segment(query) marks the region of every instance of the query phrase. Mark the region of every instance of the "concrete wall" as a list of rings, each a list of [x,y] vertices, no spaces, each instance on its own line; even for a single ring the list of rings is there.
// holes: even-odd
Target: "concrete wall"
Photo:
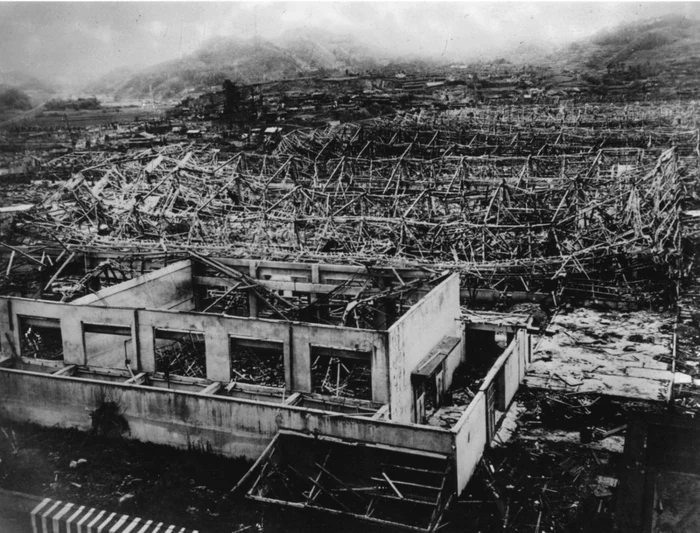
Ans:
[[[284,428],[341,438],[453,455],[454,434],[447,430],[426,426],[403,425],[379,420],[371,420],[276,403],[267,403],[142,386],[58,376],[0,368],[1,411],[3,416],[19,421],[29,421],[48,426],[56,425],[89,429],[91,421],[89,415],[102,401],[113,401],[119,404],[129,425],[131,437],[140,440],[184,448],[191,444],[209,446],[214,452],[232,456],[244,456],[255,460],[278,430]]]
[[[136,361],[132,338],[126,336],[88,332],[84,332],[84,346],[87,365],[100,368],[126,368],[127,359],[132,369],[137,368],[137,361]]]
[[[70,304],[75,305],[88,305],[116,307],[145,308],[189,311],[195,308],[192,277],[192,265],[190,260],[184,260],[172,264],[160,270],[140,276],[75,300]]]
[[[524,376],[525,371],[530,359],[530,345],[529,338],[526,331],[520,330],[515,336],[504,352],[502,353],[488,372],[481,385],[479,391],[485,392],[494,380],[503,378],[505,395],[505,405],[509,405],[518,389],[520,383]]]
[[[100,360],[93,361],[86,353],[82,331],[84,323],[93,324],[104,324],[129,327],[132,332],[132,339],[136,338],[135,323],[136,311],[129,309],[108,308],[72,305],[56,302],[15,298],[0,298],[0,328],[3,338],[7,341],[6,332],[12,338],[15,349],[19,353],[21,343],[19,323],[22,316],[31,317],[45,317],[59,320],[63,346],[64,361],[69,364],[89,365],[125,369],[124,341],[127,337],[119,337],[119,342],[114,345],[114,350],[109,353],[101,351],[92,355]],[[127,346],[131,360],[136,361],[136,353],[132,342]],[[3,352],[7,355],[12,355],[12,349],[8,346],[9,354],[3,344]]]
[[[520,383],[524,377],[529,361],[529,354],[530,350],[529,341],[529,337],[526,331],[520,330],[516,335],[514,340],[516,353],[504,363],[505,383],[505,399],[506,405],[509,405],[516,393]]]
[[[227,381],[231,380],[229,345],[230,337],[258,339],[282,343],[285,363],[285,377],[288,389],[304,392],[311,392],[311,346],[316,345],[343,349],[371,352],[373,361],[372,378],[373,402],[384,403],[388,401],[386,333],[356,329],[240,317],[224,317],[193,313],[180,313],[148,310],[139,312],[139,335],[141,350],[142,370],[149,372],[155,371],[154,332],[155,328],[204,332],[206,349],[207,378],[217,381]]]
[[[446,336],[462,337],[462,325],[459,319],[461,315],[459,299],[459,275],[453,274],[436,287],[405,314],[389,329],[389,373],[392,420],[408,424],[414,420],[414,411],[411,373],[424,357]],[[445,386],[450,387],[453,371],[463,359],[463,346],[457,347],[446,361],[447,374],[445,378]]]
[[[485,448],[491,444],[487,429],[488,407],[486,399],[486,391],[493,382],[500,377],[504,378],[505,400],[507,406],[511,403],[524,376],[531,357],[530,337],[525,330],[519,330],[504,352],[496,361],[485,378],[478,392],[458,421],[452,429],[455,435],[457,478],[458,493],[462,491],[466,486],[483,454]]]
[[[231,378],[230,353],[230,336],[245,337],[278,342],[282,344],[285,362],[285,367],[290,358],[291,334],[290,324],[279,321],[210,315],[201,313],[188,313],[168,311],[146,310],[139,312],[139,339],[141,354],[141,369],[147,372],[155,372],[155,329],[166,329],[180,331],[193,331],[204,332],[207,379],[228,382]]]
[[[286,387],[291,390],[311,393],[311,353],[314,346],[370,353],[372,372],[372,401],[391,404],[391,420],[410,424],[414,418],[411,373],[426,354],[446,336],[461,337],[459,297],[459,277],[455,274],[446,279],[416,304],[393,325],[388,332],[293,322],[240,317],[228,317],[173,309],[191,304],[192,292],[192,269],[190,261],[181,261],[156,272],[151,273],[68,304],[15,298],[0,298],[0,327],[2,333],[9,332],[19,348],[19,331],[16,327],[18,315],[54,318],[60,320],[65,363],[124,369],[127,356],[134,371],[155,372],[155,329],[201,332],[204,336],[206,353],[206,377],[211,380],[228,382],[231,378],[230,336],[279,342],[283,345]],[[83,324],[126,326],[132,330],[131,343],[127,337],[104,334],[83,335]],[[453,372],[463,359],[463,349],[461,345],[446,359],[445,387],[449,387]],[[144,305],[172,305],[173,310],[137,309]]]
[[[285,363],[285,379],[288,389],[311,392],[311,345],[367,352],[372,356],[372,400],[379,403],[387,403],[389,399],[387,341],[388,333],[378,331],[240,317],[229,317],[189,312],[110,308],[15,298],[0,298],[0,333],[10,333],[18,350],[20,345],[18,323],[19,315],[59,319],[63,339],[64,361],[70,364],[89,365],[107,368],[125,368],[125,337],[102,335],[88,347],[92,350],[87,353],[82,332],[84,323],[126,326],[132,329],[132,342],[127,343],[126,348],[133,371],[155,372],[155,329],[203,332],[205,341],[207,379],[228,382],[231,378],[230,351],[230,337],[247,338],[278,342],[282,344]],[[9,345],[4,355],[13,355]]]
[[[194,308],[194,299],[192,279],[192,266],[189,260],[174,263],[162,269],[104,289],[73,301],[69,305],[78,306],[87,305],[105,307],[155,308],[164,309],[190,310]],[[128,358],[137,366],[135,359],[136,354],[133,345],[133,340],[119,336],[105,334],[85,333],[84,342],[87,364],[99,367],[124,367],[124,360]]]
[[[83,323],[111,324],[130,327],[140,358],[139,370],[154,371],[154,330],[158,328],[189,331],[204,331],[207,348],[207,372],[210,380],[229,381],[229,336],[248,337],[280,342],[284,347],[285,359],[292,383],[302,389],[310,387],[310,354],[312,345],[371,352],[373,360],[373,394],[381,400],[388,390],[393,395],[392,422],[356,418],[288,405],[193,393],[0,368],[0,407],[5,415],[15,420],[27,420],[46,425],[59,424],[87,429],[90,424],[89,411],[106,399],[120,404],[130,425],[132,438],[183,447],[193,443],[207,444],[219,453],[256,458],[279,428],[321,433],[325,435],[455,455],[457,488],[463,491],[487,444],[485,389],[501,374],[505,382],[506,403],[510,403],[530,361],[530,339],[525,331],[519,331],[506,351],[498,358],[480,390],[454,428],[449,431],[433,427],[410,425],[413,407],[410,372],[425,354],[446,335],[459,336],[461,325],[455,287],[458,277],[452,276],[409,312],[388,333],[364,330],[170,311],[137,310],[75,305],[15,298],[0,298],[0,327],[3,334],[8,333],[18,350],[19,344],[18,318],[23,315],[59,319],[63,338],[64,356],[66,363],[86,364],[82,331]],[[387,366],[387,343],[396,351],[391,366]],[[12,355],[12,350],[4,343],[4,355]],[[461,357],[461,346],[451,357]],[[446,367],[452,368],[457,365],[451,359]]]
[[[479,392],[472,400],[467,409],[453,429],[455,436],[457,475],[457,489],[459,494],[465,488],[480,460],[487,445],[486,414],[486,401],[484,392]]]
[[[294,324],[294,332],[292,373],[293,377],[294,390],[305,392],[312,392],[311,373],[311,358],[312,346],[317,346],[370,353],[372,378],[372,401],[379,403],[389,403],[389,361],[387,346],[387,332],[309,324]]]

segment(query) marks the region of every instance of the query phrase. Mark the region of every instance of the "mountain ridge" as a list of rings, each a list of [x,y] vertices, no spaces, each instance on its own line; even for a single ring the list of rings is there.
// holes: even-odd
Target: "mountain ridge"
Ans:
[[[181,59],[171,60],[131,73],[121,78],[113,72],[88,85],[84,90],[89,93],[106,93],[111,91],[119,98],[137,98],[152,94],[162,98],[172,98],[193,90],[200,90],[222,84],[226,78],[244,84],[317,74],[321,75],[375,67],[379,65],[369,46],[354,41],[350,38],[336,38],[332,40],[326,35],[317,33],[305,36],[289,34],[278,42],[260,39],[241,39],[233,37],[216,37],[209,40],[197,51]]]
[[[275,41],[229,37],[212,38],[190,55],[142,69],[109,74],[86,88],[87,93],[113,93],[119,98],[141,98],[152,95],[159,98],[176,98],[195,91],[209,90],[229,79],[244,84],[310,76],[325,76],[376,70],[393,65],[414,63],[417,69],[444,66],[441,58],[410,57],[390,54],[351,35],[336,34],[320,29],[288,31]],[[521,43],[499,56],[515,63],[554,67],[558,71],[575,71],[595,83],[623,83],[655,77],[661,84],[673,84],[683,69],[692,71],[700,65],[700,19],[672,15],[624,24],[601,31],[588,38],[547,51],[540,42]]]

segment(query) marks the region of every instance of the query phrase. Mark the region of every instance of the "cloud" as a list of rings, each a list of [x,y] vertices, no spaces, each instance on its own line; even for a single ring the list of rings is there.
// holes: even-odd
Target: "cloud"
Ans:
[[[162,38],[167,36],[168,26],[167,24],[158,20],[154,20],[149,23],[148,27],[151,34],[156,38]]]
[[[383,2],[0,2],[0,70],[24,70],[45,77],[57,77],[78,82],[100,75],[116,67],[146,65],[172,59],[195,50],[207,39],[216,36],[249,38],[256,34],[275,40],[287,32],[320,29],[339,34],[351,34],[388,52],[463,59],[496,54],[521,43],[554,46],[586,37],[598,31],[621,23],[673,13],[700,17],[700,3],[652,2]]]

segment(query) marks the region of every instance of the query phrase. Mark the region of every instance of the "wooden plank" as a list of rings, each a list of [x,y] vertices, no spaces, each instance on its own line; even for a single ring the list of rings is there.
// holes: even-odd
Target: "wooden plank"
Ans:
[[[251,291],[269,307],[284,320],[289,321],[288,317],[273,304],[268,298],[275,300],[278,303],[282,303],[288,309],[293,309],[295,306],[285,299],[274,292],[268,290],[264,287],[260,286],[258,287],[251,287]],[[232,277],[238,281],[242,280],[255,282],[254,278],[239,272],[206,256],[190,251],[190,255],[198,261],[207,265],[212,268]]]
[[[310,276],[313,268],[316,264],[319,268],[319,277],[323,278],[325,274],[338,273],[350,274],[347,279],[353,279],[357,274],[369,274],[366,267],[334,264],[330,263],[303,263],[283,261],[258,260],[246,259],[237,259],[220,257],[217,261],[227,266],[244,268],[247,273],[250,262],[256,262],[260,273],[264,274],[266,270],[282,274],[294,275],[303,272]],[[405,279],[424,278],[432,274],[422,269],[416,268],[411,268],[393,267],[388,266],[386,267],[373,267],[371,271],[382,273],[388,277],[393,277],[393,268]]]
[[[250,337],[229,336],[231,343],[238,347],[242,348],[261,349],[278,351],[282,355],[284,344],[282,341],[274,341],[263,339],[258,339]]]
[[[16,251],[12,250],[8,263],[5,275],[7,277],[9,277],[11,271],[13,266],[14,260],[16,255]]]
[[[284,403],[288,405],[294,405],[298,402],[301,397],[302,399],[302,394],[298,392],[294,392],[289,396],[285,399]]]
[[[264,461],[271,455],[276,446],[281,434],[282,433],[278,432],[248,471],[229,492],[236,493],[243,488],[253,475],[261,466]]]
[[[124,384],[133,384],[135,385],[144,383],[148,376],[148,374],[144,372],[140,372],[142,373],[137,374],[134,376],[125,381]]]
[[[410,467],[403,465],[394,464],[386,463],[382,463],[382,467],[394,468],[406,471],[424,473],[437,475],[442,476],[446,476],[444,471],[425,469],[414,467]]]
[[[25,212],[31,210],[34,206],[34,204],[19,204],[17,205],[0,207],[0,213],[12,213]]]
[[[33,366],[37,366],[47,368],[52,368],[59,369],[64,367],[64,362],[60,361],[36,359],[32,357],[28,357],[22,356],[20,359],[22,363],[28,365]]]
[[[165,328],[159,328],[154,329],[154,336],[156,340],[170,340],[179,341],[184,337],[190,335],[194,335],[199,337],[203,342],[204,338],[204,331],[192,330],[185,330]]]
[[[481,323],[468,321],[464,321],[464,328],[470,330],[483,331],[498,332],[515,333],[524,326],[518,325],[497,324],[485,323]]]
[[[19,317],[21,325],[25,327],[36,327],[45,328],[60,329],[60,320],[58,319],[49,318],[32,316],[26,316],[20,315]]]
[[[412,487],[438,492],[441,490],[441,487],[426,485],[412,482],[395,480],[391,480],[393,485],[399,485],[408,487]],[[369,478],[373,481],[377,481],[381,482],[383,478],[371,477]],[[444,477],[444,473],[441,473],[441,476]]]
[[[311,506],[305,503],[300,503],[254,495],[250,495],[247,497],[263,503],[271,503],[299,509],[306,509],[310,507],[330,514],[339,515],[347,514],[349,516],[378,524],[391,528],[399,528],[403,530],[412,531],[419,533],[425,533],[429,530],[419,527],[399,522],[381,519],[366,515],[361,515],[356,513],[339,511],[340,510],[315,505]],[[378,494],[373,494],[372,497],[385,498],[391,498],[390,496]],[[417,500],[408,500],[404,500],[413,503],[427,503]],[[394,497],[393,499],[399,500]]]
[[[74,259],[77,254],[76,252],[72,252],[66,260],[59,268],[51,278],[44,288],[44,290],[48,290],[48,289],[59,276],[70,262]]]
[[[8,249],[13,251],[42,266],[45,266],[41,261],[28,254],[17,248],[2,242],[0,242],[0,246],[2,246],[8,248]]]
[[[214,382],[206,387],[201,391],[197,394],[206,395],[212,395],[216,393],[222,386],[222,382]]]
[[[270,290],[279,291],[290,291],[308,293],[328,293],[333,292],[346,295],[355,296],[361,293],[366,294],[371,294],[380,290],[376,289],[364,289],[356,286],[348,285],[342,285],[276,280],[272,280],[256,279],[256,284]],[[240,282],[234,282],[227,278],[211,276],[193,276],[194,285],[203,286],[223,286],[241,290],[251,287],[252,285],[240,287]]]
[[[386,499],[394,501],[400,501],[404,502],[408,504],[415,504],[433,507],[435,506],[435,502],[406,497],[401,498],[389,494],[375,493],[371,493],[372,498],[377,498]]]
[[[76,368],[77,368],[77,365],[68,365],[63,368],[58,370],[52,373],[56,376],[61,375],[71,375]]]
[[[312,358],[318,356],[335,357],[355,360],[367,363],[371,361],[371,351],[350,350],[345,348],[321,345],[314,344],[310,344]]]
[[[128,370],[123,370],[111,368],[95,367],[77,367],[75,370],[75,374],[80,377],[83,377],[92,375],[101,376],[111,376],[123,378],[129,378],[132,376]]]
[[[307,498],[307,501],[311,502],[315,499],[316,495],[320,494],[320,490],[318,493],[314,493],[316,487],[312,487]],[[317,464],[321,469],[316,477],[316,481],[318,484],[324,472],[324,468]],[[332,451],[330,447],[324,459],[323,464],[327,464],[329,458]]]
[[[365,502],[366,500],[362,495],[357,492],[351,487],[349,486],[325,468],[319,464],[315,463],[316,466],[321,469],[321,471],[325,473],[339,484],[348,491],[350,492],[362,501]]]
[[[401,500],[405,499],[401,492],[398,489],[395,485],[393,481],[389,478],[385,472],[381,472],[383,477],[392,489],[397,495]],[[372,478],[370,479],[374,479],[376,478]]]
[[[389,405],[384,405],[376,411],[372,417],[373,420],[379,420],[384,419],[387,414],[388,414],[390,410]]]
[[[437,346],[430,351],[417,366],[412,373],[413,376],[428,377],[434,374],[437,369],[461,342],[461,338],[446,336],[439,342]]]
[[[132,333],[132,329],[131,326],[127,326],[110,324],[83,323],[83,329],[84,333],[106,334],[111,335],[131,337]]]
[[[243,283],[239,282],[229,287],[228,290],[202,311],[205,313],[215,306],[228,296],[234,291],[238,289]]]
[[[290,464],[286,464],[287,468],[298,476],[302,479],[306,479],[310,481],[316,487],[322,492],[327,495],[348,513],[352,512],[349,508],[327,489],[319,483],[309,476],[303,474],[296,469]]]

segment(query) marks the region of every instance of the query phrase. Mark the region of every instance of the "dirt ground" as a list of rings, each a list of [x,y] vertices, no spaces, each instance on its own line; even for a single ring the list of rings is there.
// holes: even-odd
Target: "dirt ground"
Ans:
[[[700,528],[700,476],[688,473],[662,472],[657,476],[654,512],[652,531],[656,533],[686,533],[697,532]]]
[[[506,531],[520,533],[544,532],[601,533],[612,531],[616,489],[608,485],[616,479],[624,444],[624,430],[603,439],[604,433],[624,426],[631,412],[663,412],[667,407],[660,403],[620,401],[597,395],[577,395],[520,388],[492,448],[487,450],[482,461],[463,494],[445,517],[445,522],[451,522],[445,529],[474,532]],[[581,439],[581,428],[591,428],[593,441],[585,444]]]
[[[245,461],[227,459],[206,454],[199,451],[179,451],[171,448],[97,436],[73,430],[52,428],[46,429],[26,424],[18,424],[2,421],[0,427],[0,486],[5,489],[59,499],[177,524],[183,527],[211,528],[224,519],[239,527],[244,525],[255,526],[264,516],[254,510],[232,505],[227,496],[234,483],[249,466]],[[87,461],[77,466],[71,467],[71,462]]]
[[[201,533],[286,532],[328,531],[373,533],[381,531],[366,524],[317,513],[261,505],[229,492],[250,466],[252,462],[241,459],[231,459],[197,450],[180,450],[169,447],[95,435],[71,429],[43,428],[29,424],[19,424],[0,419],[0,488],[13,491],[72,502],[194,529]],[[0,521],[0,527],[10,525],[9,517]],[[82,463],[71,467],[73,461]]]
[[[368,533],[386,531],[359,521],[334,517],[312,511],[307,512],[262,505],[229,492],[251,465],[247,460],[225,458],[196,450],[184,450],[85,433],[73,429],[45,428],[0,420],[0,488],[88,505],[195,529],[203,533],[335,531]],[[660,406],[639,402],[616,402],[602,397],[590,407],[574,408],[593,400],[584,398],[582,402],[564,394],[538,392],[524,389],[516,395],[514,432],[506,442],[489,450],[462,496],[445,516],[440,531],[447,533],[507,531],[518,533],[535,531],[538,523],[540,532],[603,532],[611,530],[614,489],[606,488],[602,479],[615,478],[615,470],[620,460],[624,433],[592,444],[581,444],[579,429],[590,424],[596,434],[623,425],[630,411],[664,409]],[[72,468],[71,461],[87,460]]]

